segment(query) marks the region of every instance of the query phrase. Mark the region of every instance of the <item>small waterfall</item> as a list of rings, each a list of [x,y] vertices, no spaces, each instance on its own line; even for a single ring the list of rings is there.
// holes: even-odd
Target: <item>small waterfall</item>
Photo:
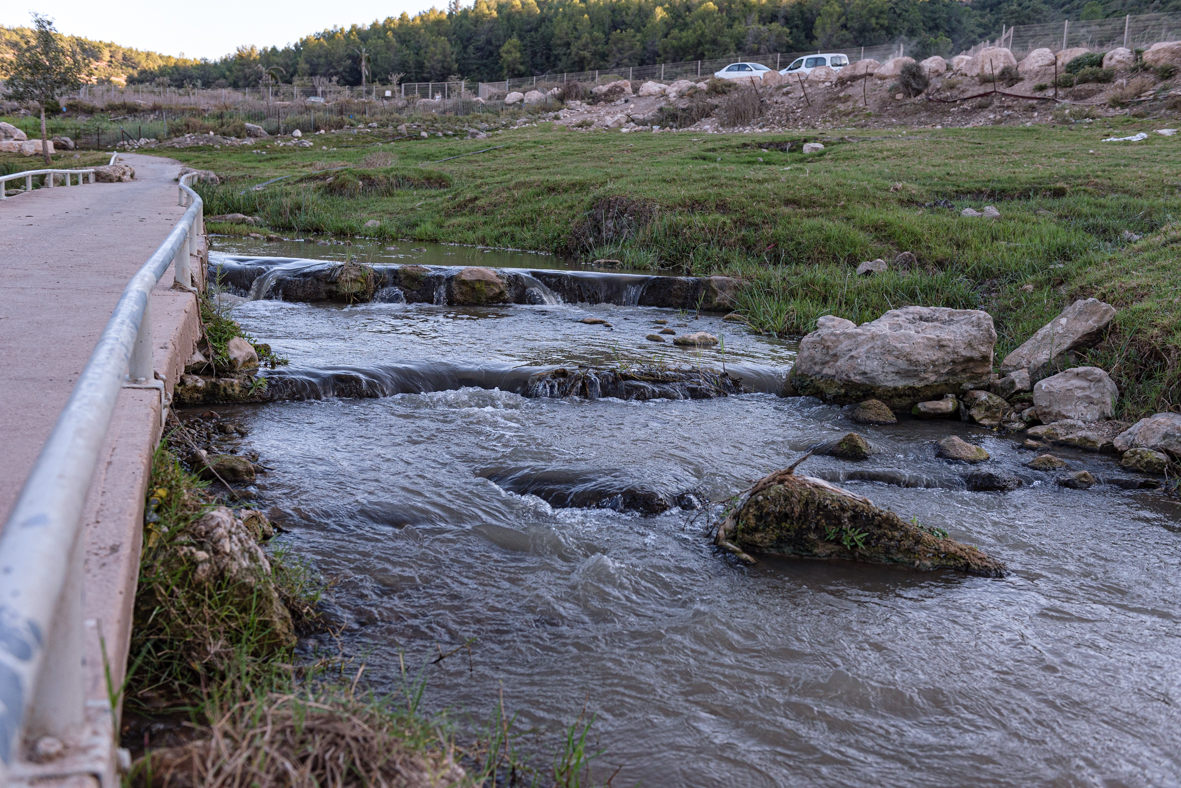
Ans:
[[[446,290],[445,282],[441,282],[435,286],[433,297],[433,305],[447,305]]]
[[[527,303],[535,305],[557,305],[563,303],[562,299],[548,287],[533,276],[527,273],[518,274],[525,289],[525,299]]]
[[[634,306],[638,305],[643,294],[647,281],[636,283],[630,282],[626,284],[624,291],[622,305],[629,306]]]

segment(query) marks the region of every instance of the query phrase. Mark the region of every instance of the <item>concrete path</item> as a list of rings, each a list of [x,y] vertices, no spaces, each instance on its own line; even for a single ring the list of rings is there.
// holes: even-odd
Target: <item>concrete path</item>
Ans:
[[[177,161],[128,154],[119,160],[136,168],[135,182],[85,185],[39,190],[0,201],[0,525],[4,521],[127,282],[174,228],[185,210],[178,206]],[[151,456],[161,433],[161,405],[156,390],[124,389],[121,393],[99,467],[89,493],[86,518],[86,617],[105,641],[116,687],[121,683],[125,665],[139,556],[145,491],[149,480]],[[169,269],[153,293],[151,303],[155,368],[170,390],[194,348],[200,325],[195,294],[171,288],[174,274]],[[107,697],[100,656],[92,642],[86,669],[92,699]],[[193,259],[194,275],[204,268]]]

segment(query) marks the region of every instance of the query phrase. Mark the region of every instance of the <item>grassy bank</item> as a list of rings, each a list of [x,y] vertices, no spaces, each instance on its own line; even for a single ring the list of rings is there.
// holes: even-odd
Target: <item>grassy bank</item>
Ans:
[[[1181,205],[1178,143],[1138,121],[1120,119],[1033,127],[917,130],[896,134],[866,133],[728,135],[577,133],[546,125],[492,136],[491,140],[417,139],[377,145],[372,134],[316,134],[313,149],[264,147],[265,152],[193,149],[168,152],[193,166],[212,169],[226,181],[219,187],[203,187],[209,214],[238,212],[262,217],[271,231],[302,235],[369,236],[501,246],[622,260],[630,266],[696,274],[729,273],[746,279],[741,306],[757,329],[788,335],[806,334],[825,313],[865,322],[891,308],[911,304],[988,309],[997,321],[999,359],[1075,298],[1096,295],[1121,308],[1109,338],[1090,355],[1111,370],[1123,393],[1120,416],[1129,418],[1181,402],[1181,308],[1176,278],[1166,275]],[[881,257],[889,261],[902,250],[915,253],[917,265],[870,278],[855,277],[858,262]],[[961,208],[997,205],[999,221],[961,218]],[[1103,143],[1101,139],[1143,131],[1151,135],[1144,143]],[[245,188],[277,176],[296,175],[258,192]],[[825,151],[805,157],[800,143],[821,140]]]

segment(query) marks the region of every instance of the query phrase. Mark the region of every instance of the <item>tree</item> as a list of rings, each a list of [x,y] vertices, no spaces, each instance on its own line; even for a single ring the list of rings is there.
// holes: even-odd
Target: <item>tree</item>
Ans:
[[[522,64],[522,54],[521,45],[519,39],[515,36],[507,40],[499,51],[500,62],[505,79],[510,79],[519,75]]]
[[[90,74],[90,66],[77,48],[56,32],[50,18],[33,13],[34,37],[32,43],[21,43],[16,46],[13,60],[8,64],[6,92],[11,100],[23,102],[34,102],[40,105],[42,149],[45,166],[51,166],[45,109],[48,104],[58,105],[59,97],[80,87]]]

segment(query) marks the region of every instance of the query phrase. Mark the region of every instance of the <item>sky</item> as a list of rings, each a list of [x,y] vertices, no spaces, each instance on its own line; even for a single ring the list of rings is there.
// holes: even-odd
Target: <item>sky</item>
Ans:
[[[52,17],[59,32],[170,55],[212,59],[234,52],[239,45],[283,46],[311,33],[337,26],[368,23],[406,12],[413,15],[432,6],[443,7],[446,0],[346,0],[340,4],[318,0],[289,0],[279,3],[256,0],[204,0],[198,3],[170,0],[126,0],[114,5],[85,0],[3,0],[0,4],[0,26],[29,26],[32,11]]]

